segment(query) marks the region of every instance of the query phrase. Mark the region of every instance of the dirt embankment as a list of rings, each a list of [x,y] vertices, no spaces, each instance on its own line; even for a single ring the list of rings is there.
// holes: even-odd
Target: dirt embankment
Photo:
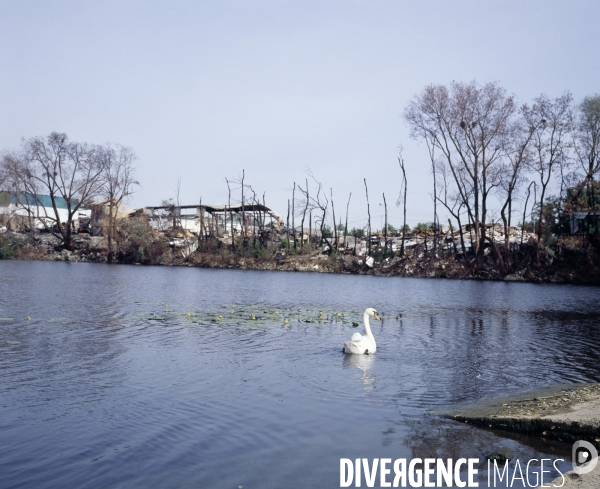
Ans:
[[[42,233],[32,237],[26,234],[6,233],[0,236],[0,258],[6,258],[84,262],[133,264],[219,268],[358,274],[388,276],[518,281],[593,284],[600,284],[600,253],[591,247],[584,251],[562,247],[540,250],[532,246],[513,254],[487,253],[482,260],[467,259],[439,250],[434,251],[418,246],[407,250],[403,257],[381,250],[375,250],[370,260],[367,255],[356,256],[350,251],[346,253],[335,253],[328,249],[302,251],[274,246],[266,250],[251,246],[239,247],[233,252],[228,244],[217,241],[183,246],[164,237],[150,241],[137,241],[110,251],[105,238],[80,235],[75,238],[76,251],[61,250],[59,238],[47,233]]]

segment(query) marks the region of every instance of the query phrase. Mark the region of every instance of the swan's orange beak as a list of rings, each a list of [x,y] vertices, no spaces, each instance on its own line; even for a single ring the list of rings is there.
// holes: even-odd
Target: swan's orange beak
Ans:
[[[374,316],[375,319],[380,321],[381,319],[377,312],[376,313],[375,311]]]

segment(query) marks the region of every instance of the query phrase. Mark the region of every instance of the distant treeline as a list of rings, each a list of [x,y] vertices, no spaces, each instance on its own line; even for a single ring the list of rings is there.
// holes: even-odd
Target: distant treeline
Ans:
[[[429,85],[411,99],[403,112],[412,137],[425,143],[424,165],[432,174],[432,229],[440,229],[440,208],[453,218],[447,224],[460,232],[460,245],[463,256],[482,257],[490,239],[490,224],[502,223],[504,231],[504,248],[510,249],[510,227],[516,223],[534,228],[540,245],[551,245],[559,234],[568,230],[569,219],[579,219],[578,231],[586,235],[597,234],[600,199],[597,177],[600,170],[600,95],[589,96],[576,103],[569,91],[555,98],[542,95],[523,105],[497,83],[454,82],[449,85]],[[127,238],[118,234],[115,223],[118,207],[138,186],[134,173],[135,153],[127,147],[72,142],[64,133],[53,133],[48,136],[25,139],[20,149],[5,152],[0,162],[0,189],[29,197],[21,204],[32,215],[30,196],[49,196],[53,207],[59,199],[67,206],[66,218],[50,213],[44,221],[49,230],[59,234],[66,249],[73,249],[73,222],[80,207],[98,198],[105,198],[109,208],[108,245]],[[304,182],[293,182],[286,215],[282,219],[288,241],[303,248],[305,232],[320,237],[320,246],[329,235],[338,243],[343,236],[365,237],[370,247],[372,231],[368,183],[364,178],[367,226],[348,229],[348,211],[352,198],[334,201],[334,188],[326,188],[309,170]],[[242,172],[242,178],[226,179],[229,205],[266,205],[266,197],[253,189]],[[406,224],[406,197],[415,191],[407,180],[404,159],[399,154],[398,204],[403,206],[404,216],[399,229],[403,237],[410,228]],[[387,200],[383,194],[385,218],[383,234],[397,230],[387,222]],[[469,227],[473,247],[466,247],[462,229]],[[175,210],[179,204],[179,195],[169,201]],[[269,231],[263,221],[259,232]],[[243,234],[246,241],[249,230],[245,227]],[[231,244],[236,247],[232,231]]]

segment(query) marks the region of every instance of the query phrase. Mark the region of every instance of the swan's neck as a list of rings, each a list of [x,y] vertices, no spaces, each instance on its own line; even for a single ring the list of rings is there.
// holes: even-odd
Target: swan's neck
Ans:
[[[366,312],[363,314],[363,318],[365,329],[367,336],[374,340],[374,339],[370,326],[369,320],[369,316]]]

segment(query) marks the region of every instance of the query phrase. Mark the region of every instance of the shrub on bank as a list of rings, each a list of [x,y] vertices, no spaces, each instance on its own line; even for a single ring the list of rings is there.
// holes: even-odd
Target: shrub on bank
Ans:
[[[23,240],[17,238],[11,234],[4,234],[0,236],[0,259],[7,259],[15,257],[18,253],[20,249],[24,246]]]
[[[119,250],[117,254],[117,261],[124,263],[161,264],[165,262],[165,254],[170,251],[169,243],[162,239],[157,239],[147,223],[137,221],[133,221],[129,230],[129,234],[125,242],[120,243]]]

